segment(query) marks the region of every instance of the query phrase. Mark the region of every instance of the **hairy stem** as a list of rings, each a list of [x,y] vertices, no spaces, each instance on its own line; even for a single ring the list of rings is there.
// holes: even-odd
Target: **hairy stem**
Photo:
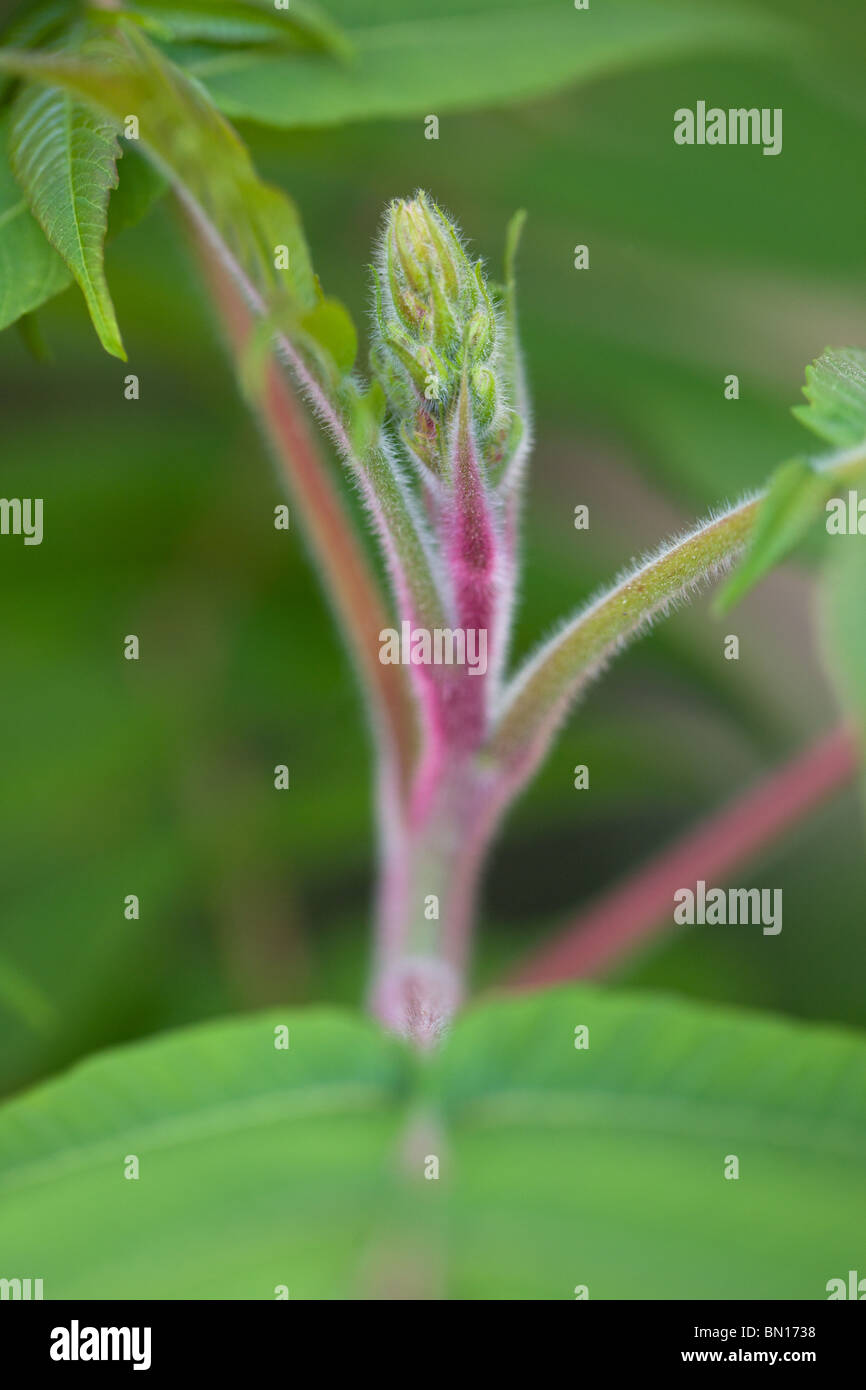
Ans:
[[[649,628],[653,621],[726,570],[742,552],[750,539],[763,494],[749,498],[672,542],[628,573],[603,595],[588,604],[524,664],[505,692],[487,750],[496,763],[510,771],[516,793],[534,772],[549,747],[555,731],[584,688],[631,639]],[[821,466],[839,482],[858,475],[866,458],[861,448],[848,454],[832,456]]]
[[[482,770],[472,756],[444,760],[436,778],[424,787],[394,839],[385,845],[381,910],[377,934],[377,950],[370,1001],[372,1010],[388,1028],[424,1046],[435,1043],[461,1002],[481,871],[500,813],[489,771]]]
[[[672,927],[673,893],[702,879],[709,884],[724,878],[730,870],[755,856],[852,779],[858,764],[856,741],[850,730],[841,726],[826,737],[641,868],[565,926],[553,939],[515,968],[506,979],[506,986],[521,989],[538,988],[607,971],[631,950]]]
[[[392,621],[378,585],[326,469],[317,452],[302,412],[282,372],[272,360],[268,362],[257,404],[261,420],[297,506],[346,644],[350,649],[363,686],[383,765],[393,768],[401,786],[408,784],[415,743],[414,717],[403,667],[383,665],[378,659],[379,632]],[[206,240],[196,236],[197,251],[236,362],[240,364],[254,321],[241,293]]]

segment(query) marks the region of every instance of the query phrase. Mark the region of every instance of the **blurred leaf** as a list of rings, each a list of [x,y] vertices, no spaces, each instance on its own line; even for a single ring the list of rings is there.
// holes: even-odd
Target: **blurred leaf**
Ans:
[[[24,1021],[27,1026],[35,1031],[45,1033],[57,1025],[56,1011],[52,1003],[36,983],[23,975],[11,962],[0,957],[0,1003],[14,1015]]]
[[[726,613],[737,603],[782,559],[801,541],[822,512],[826,500],[837,484],[825,474],[818,473],[806,459],[794,459],[780,466],[771,477],[767,493],[758,510],[754,529],[745,557],[718,595],[715,605],[716,613]]]
[[[29,44],[38,42],[73,14],[76,7],[76,0],[44,0],[40,3],[18,4],[11,21],[0,26],[0,37],[5,44]]]
[[[112,195],[109,206],[108,235],[110,239],[126,228],[136,225],[159,198],[167,191],[168,183],[164,176],[136,150],[133,143],[126,141],[119,169],[120,178],[118,186]]]
[[[513,290],[516,268],[517,254],[526,223],[527,213],[525,209],[518,209],[509,220],[506,230],[504,253],[504,267],[505,287],[508,292]]]
[[[346,57],[351,49],[338,28],[319,7],[302,0],[292,0],[289,8],[276,10],[273,0],[132,0],[124,8],[125,12],[142,18],[157,37],[179,40],[202,40],[223,44],[282,44],[327,52],[335,56]]]
[[[354,324],[344,305],[336,299],[323,297],[301,320],[301,328],[326,350],[335,363],[340,375],[348,374],[354,365],[357,349],[357,335]]]
[[[45,0],[44,3],[20,8],[9,25],[4,24],[0,30],[0,40],[5,45],[30,48],[40,44],[59,30],[64,23],[74,15],[76,0]],[[0,98],[4,95],[13,80],[3,75],[0,79]]]
[[[842,449],[855,447],[866,439],[866,351],[858,348],[828,349],[807,369],[804,392],[810,404],[794,407],[794,415],[828,443]]]
[[[73,100],[68,93],[51,87],[26,86],[14,104],[9,135],[9,149],[13,170],[35,216],[49,240],[63,258],[83,291],[94,327],[106,351],[124,361],[126,357],[104,272],[104,254],[109,196],[118,183],[117,162],[120,152],[114,123]]]
[[[666,60],[687,51],[783,45],[786,26],[738,6],[721,9],[674,0],[610,0],[579,13],[572,5],[536,0],[504,9],[501,0],[465,0],[443,7],[439,0],[415,0],[409,13],[404,0],[332,0],[329,9],[342,24],[356,54],[356,62],[344,69],[302,61],[274,51],[244,52],[215,56],[189,51],[183,57],[228,115],[283,127],[329,124],[358,119],[420,115],[527,98],[638,63]]]
[[[52,361],[53,357],[42,333],[36,312],[23,315],[18,321],[18,328],[21,339],[34,360],[42,364],[46,364]]]
[[[853,1237],[866,1215],[861,1169],[866,1152],[866,1041],[853,1034],[648,997],[569,988],[534,997],[498,1001],[468,1014],[420,1074],[407,1050],[352,1016],[319,1012],[277,1014],[208,1025],[104,1055],[4,1107],[0,1138],[0,1245],[10,1268],[38,1268],[50,1297],[268,1298],[284,1283],[293,1298],[358,1297],[417,1267],[444,1298],[572,1299],[575,1284],[586,1283],[592,1297],[646,1297],[648,1278],[654,1298],[821,1298],[828,1279],[851,1267]],[[440,1155],[442,1182],[426,1186],[420,1174],[428,1153]],[[140,1159],[140,1182],[123,1182],[127,1154]],[[275,1051],[273,1028],[290,1027],[290,1050]],[[726,1182],[723,1169],[733,1153],[741,1164],[739,1180]],[[575,1049],[575,1029],[588,1028],[588,1049]]]

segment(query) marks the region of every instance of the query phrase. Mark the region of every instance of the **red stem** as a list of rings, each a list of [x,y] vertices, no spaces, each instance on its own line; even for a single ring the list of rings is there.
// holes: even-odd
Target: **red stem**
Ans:
[[[358,667],[383,754],[393,763],[400,785],[407,786],[412,763],[415,738],[414,717],[402,668],[384,665],[378,659],[379,633],[393,622],[337,491],[313,441],[304,413],[274,357],[268,356],[258,403],[263,423],[299,511],[345,639]],[[238,363],[254,326],[253,316],[236,286],[201,236],[195,238],[202,266],[227,337]]]
[[[664,852],[660,857],[639,869],[555,935],[553,940],[515,969],[506,980],[507,987],[522,989],[543,987],[604,972],[636,944],[671,928],[674,891],[702,879],[708,883],[724,878],[730,869],[755,855],[853,777],[859,761],[855,737],[847,727],[840,727]]]

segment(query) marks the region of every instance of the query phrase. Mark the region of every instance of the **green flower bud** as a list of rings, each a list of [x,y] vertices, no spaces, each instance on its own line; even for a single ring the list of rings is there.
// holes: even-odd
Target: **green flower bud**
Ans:
[[[371,359],[406,447],[424,467],[441,476],[448,473],[448,441],[462,381],[466,382],[481,454],[501,454],[504,431],[510,423],[509,403],[501,369],[500,326],[480,263],[470,262],[455,228],[425,192],[418,192],[413,199],[394,201],[388,209],[376,271],[376,335]]]
[[[497,398],[497,391],[495,378],[492,372],[485,368],[475,368],[470,375],[470,388],[474,406],[476,423],[483,429],[492,422],[495,413]]]

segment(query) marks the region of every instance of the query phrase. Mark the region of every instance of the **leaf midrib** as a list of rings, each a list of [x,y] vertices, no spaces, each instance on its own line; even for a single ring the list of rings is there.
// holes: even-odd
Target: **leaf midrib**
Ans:
[[[394,1102],[395,1113],[400,1101],[398,1091],[367,1083],[324,1085],[288,1092],[281,1090],[159,1120],[145,1120],[138,1126],[134,1122],[93,1142],[69,1145],[46,1158],[31,1160],[0,1174],[0,1193],[43,1184],[57,1177],[65,1177],[109,1158],[115,1160],[117,1151],[133,1141],[149,1153],[181,1146],[195,1139],[269,1125],[279,1120],[348,1115],[387,1109],[386,1101]]]
[[[70,204],[72,211],[72,219],[78,251],[78,257],[82,272],[95,302],[101,304],[101,297],[91,275],[82,237],[79,220],[78,203],[72,171],[73,162],[71,116],[73,103],[68,93],[62,93],[64,128],[66,141],[65,177],[67,181]]]
[[[564,1128],[581,1124],[586,1132],[587,1115],[579,1112],[585,1106],[607,1125],[616,1122],[618,1128],[678,1135],[710,1132],[723,1127],[746,1127],[758,1132],[764,1144],[825,1154],[831,1149],[838,1157],[866,1159],[866,1129],[832,1122],[827,1128],[820,1128],[820,1115],[801,1116],[791,1111],[769,1112],[734,1104],[715,1104],[680,1096],[622,1094],[610,1091],[581,1089],[573,1094],[557,1091],[515,1090],[477,1098],[454,1107],[449,1117],[462,1128],[486,1129],[505,1128],[516,1124]],[[652,1113],[641,1117],[640,1107],[651,1108]],[[597,1122],[595,1133],[604,1127]],[[666,1112],[660,1121],[659,1110]]]

